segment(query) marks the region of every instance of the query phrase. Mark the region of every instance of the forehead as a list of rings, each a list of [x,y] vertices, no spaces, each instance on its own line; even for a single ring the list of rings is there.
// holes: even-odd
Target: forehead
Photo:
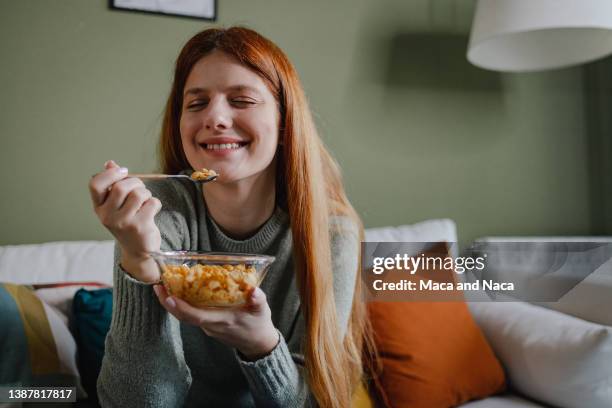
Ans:
[[[251,88],[263,94],[272,97],[271,93],[262,78],[256,73],[242,64],[235,57],[220,51],[215,51],[203,57],[194,65],[187,78],[185,85],[184,92],[186,92],[193,88],[199,88],[211,91],[222,91],[230,89]]]

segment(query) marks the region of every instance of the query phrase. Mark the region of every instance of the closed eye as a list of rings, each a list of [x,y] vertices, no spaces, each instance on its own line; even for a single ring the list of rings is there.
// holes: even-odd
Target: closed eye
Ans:
[[[233,106],[240,108],[247,108],[249,107],[257,104],[257,101],[251,98],[241,97],[239,98],[232,98],[230,101]]]
[[[208,101],[202,100],[194,100],[187,105],[187,110],[193,111],[201,109],[205,107],[208,103]]]

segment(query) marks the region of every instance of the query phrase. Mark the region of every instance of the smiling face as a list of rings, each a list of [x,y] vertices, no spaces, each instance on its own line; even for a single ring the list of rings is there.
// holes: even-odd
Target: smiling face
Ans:
[[[219,183],[232,182],[263,175],[269,175],[274,172],[273,162],[278,142],[279,124],[279,115],[276,100],[260,76],[243,65],[234,58],[220,51],[215,51],[200,59],[193,67],[184,86],[180,129],[182,146],[189,164],[195,169],[208,168],[216,171],[220,174]]]

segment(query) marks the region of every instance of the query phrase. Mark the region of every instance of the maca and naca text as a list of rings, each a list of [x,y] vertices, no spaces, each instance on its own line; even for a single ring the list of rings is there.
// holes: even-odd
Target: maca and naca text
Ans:
[[[455,290],[460,291],[478,291],[482,290],[489,291],[514,291],[514,283],[510,282],[497,282],[493,280],[478,280],[474,282],[439,282],[431,280],[419,280],[418,282],[407,280],[401,280],[397,282],[386,282],[380,279],[372,282],[373,289],[377,291],[451,291]]]

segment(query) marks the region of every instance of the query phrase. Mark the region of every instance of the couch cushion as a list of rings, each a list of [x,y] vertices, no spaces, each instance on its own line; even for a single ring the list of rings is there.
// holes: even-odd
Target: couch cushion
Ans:
[[[63,320],[72,330],[71,322],[73,300],[76,292],[82,288],[96,289],[108,286],[107,285],[95,282],[57,282],[59,283],[41,284],[32,285],[35,295],[48,305],[53,307],[61,316]]]
[[[76,241],[74,242],[56,242],[41,244],[18,245],[0,246],[0,281],[22,284],[49,283],[73,281],[94,281],[112,285],[113,257],[113,241]]]
[[[467,403],[460,406],[462,408],[545,408],[548,406],[529,401],[516,395],[509,395],[495,396]]]
[[[0,285],[0,348],[2,355],[0,362],[0,384],[5,385],[36,386],[77,386],[77,397],[86,397],[81,385],[76,362],[76,344],[68,328],[52,307],[47,305],[35,296],[31,289],[25,286],[5,283]]]
[[[612,327],[612,258],[599,267],[592,273],[560,298],[557,302],[549,302],[537,303],[538,305],[590,321]]]
[[[612,237],[491,237],[478,239],[469,252],[488,255],[486,273],[498,281],[514,281],[519,289],[513,294],[523,300],[596,323],[612,326],[612,295]],[[475,299],[476,294],[470,294]],[[497,297],[503,299],[504,295]]]
[[[504,375],[503,370],[481,332],[474,322],[464,301],[447,302],[436,301],[432,302],[369,302],[368,308],[383,371],[375,383],[380,398],[387,406],[421,408],[450,407],[475,398],[481,398],[504,390]],[[427,257],[446,256],[447,247],[443,243],[423,254]],[[454,271],[435,271],[452,275]]]
[[[410,225],[403,225],[395,227],[387,227],[369,228],[365,230],[365,241],[370,242],[413,242],[417,243],[442,242],[447,242],[450,246],[452,255],[457,257],[457,251],[456,247],[457,239],[456,225],[453,220],[447,219],[434,219],[420,222]]]
[[[612,408],[612,328],[586,321],[524,302],[482,302],[470,304],[470,308],[477,322],[485,334],[494,351],[505,367],[511,387],[521,393],[548,404],[561,407]]]
[[[100,371],[105,349],[105,339],[110,328],[112,313],[112,289],[107,288],[93,290],[79,289],[74,296],[73,308],[75,324],[75,336],[79,351],[78,362],[84,388],[90,396],[92,401],[97,401],[97,395],[96,384]]]

